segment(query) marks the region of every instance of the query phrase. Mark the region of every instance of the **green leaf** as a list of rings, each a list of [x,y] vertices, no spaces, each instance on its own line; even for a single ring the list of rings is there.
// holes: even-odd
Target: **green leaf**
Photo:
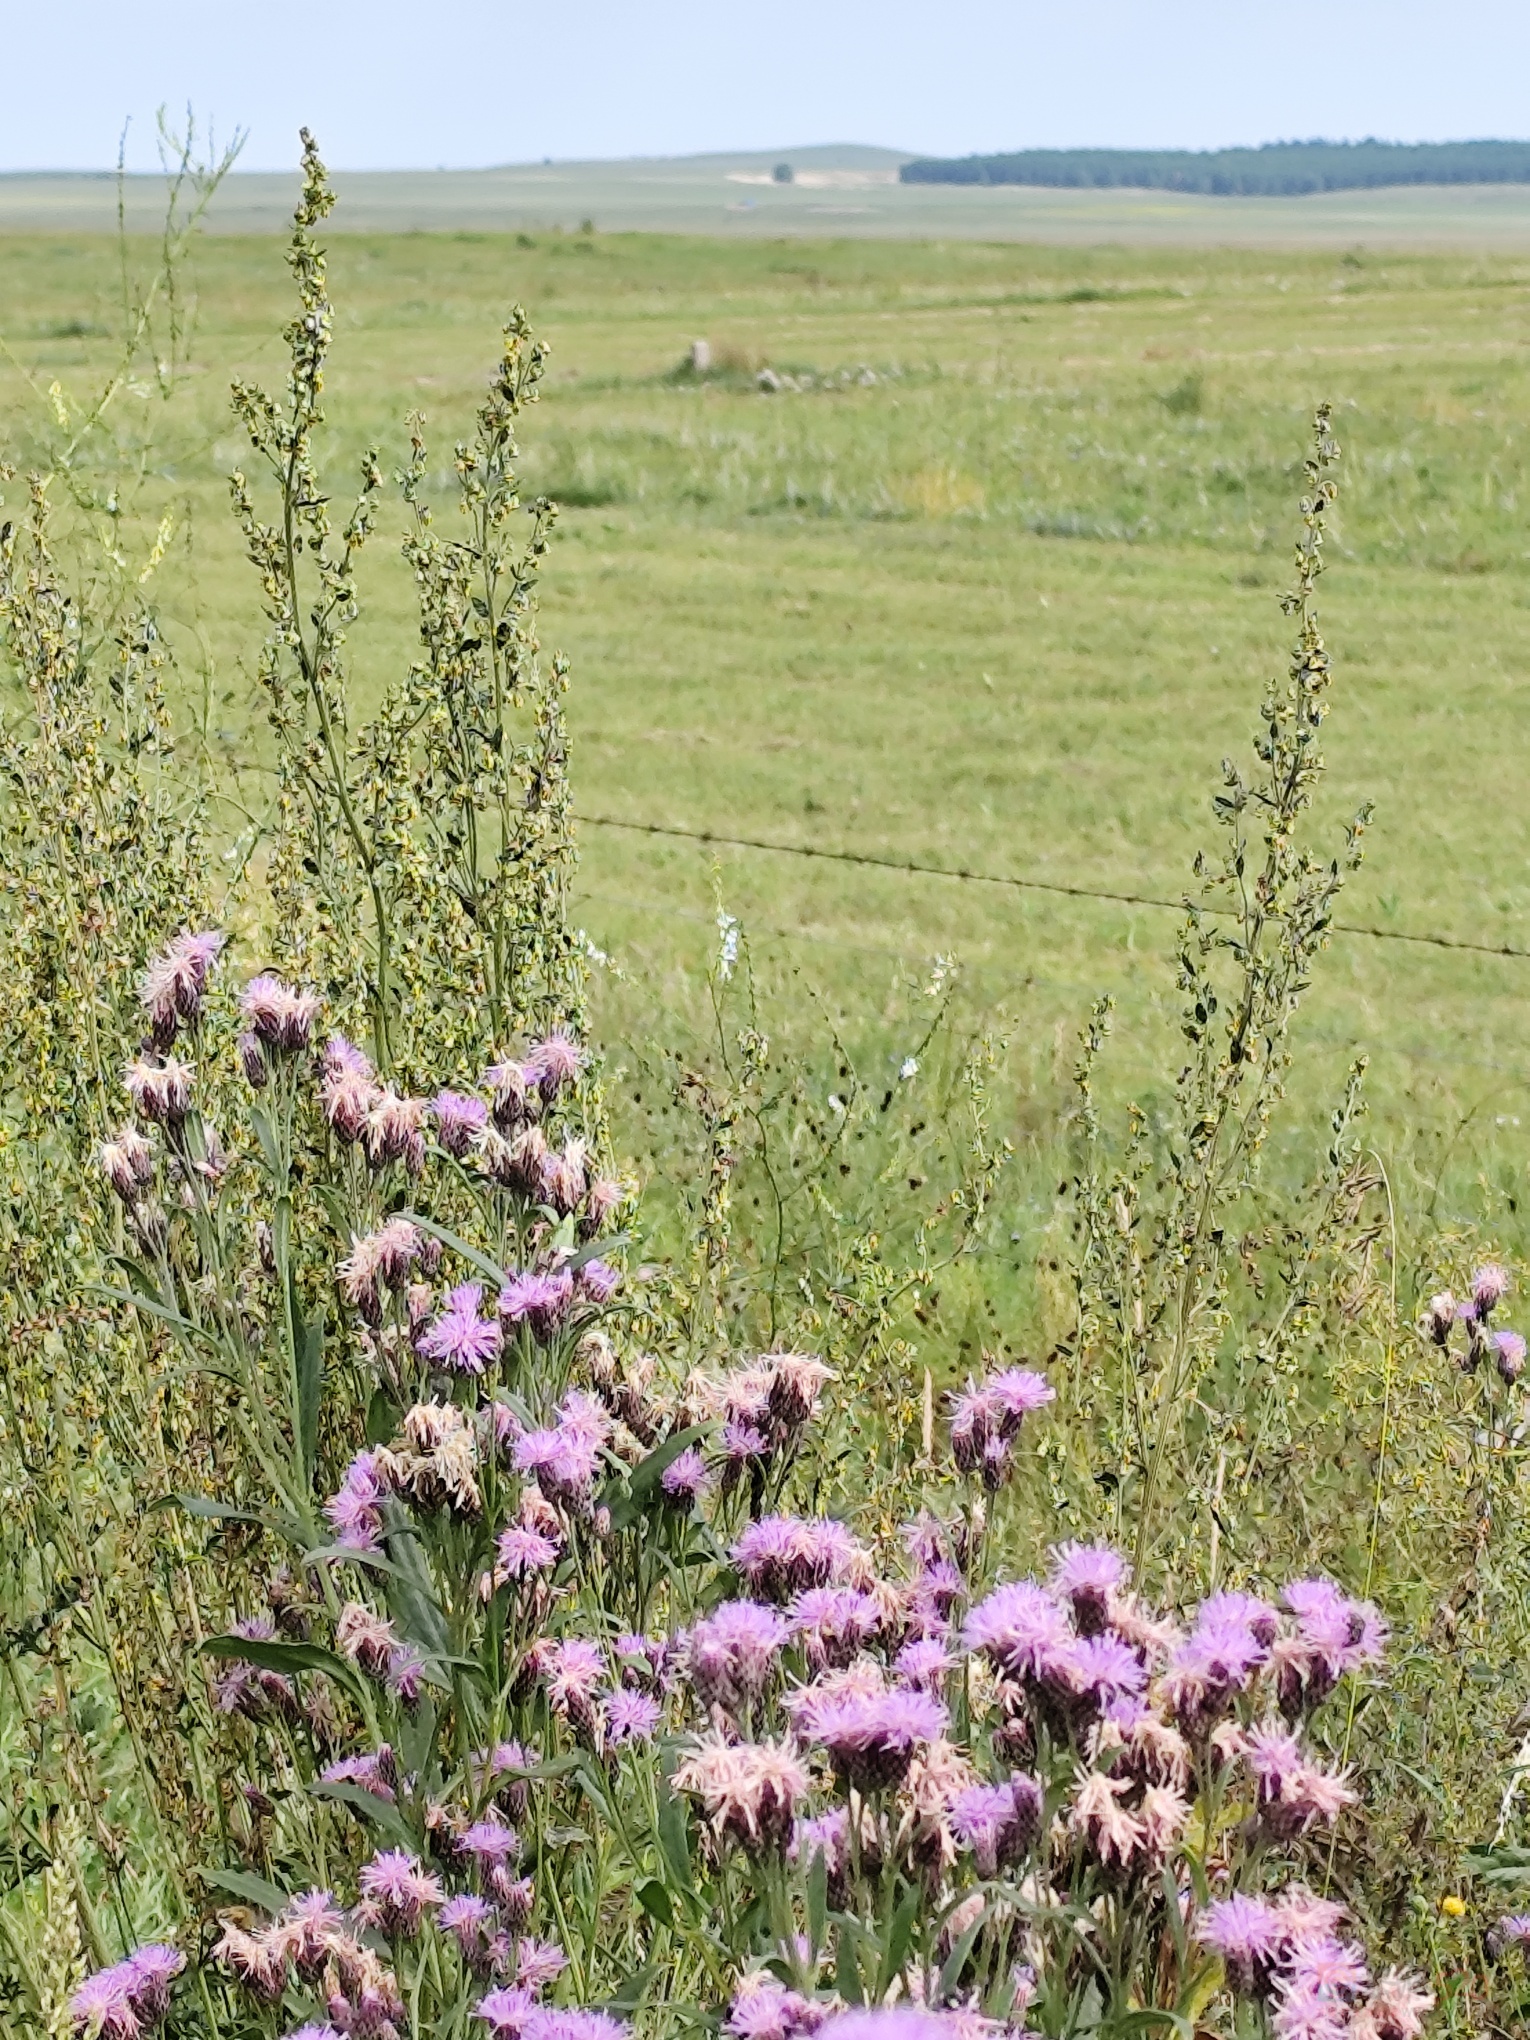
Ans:
[[[667,1927],[673,1928],[675,1923],[672,1903],[665,1885],[657,1879],[649,1879],[635,1887],[635,1896],[641,1908],[657,1921]]]
[[[325,1319],[322,1309],[312,1320],[304,1321],[295,1275],[289,1272],[289,1288],[294,1342],[298,1406],[298,1438],[305,1494],[311,1487],[317,1454],[318,1430],[322,1392]]]
[[[309,1642],[272,1639],[251,1639],[230,1635],[219,1635],[206,1640],[200,1647],[201,1654],[221,1659],[243,1661],[271,1671],[289,1675],[305,1672],[322,1672],[359,1697],[365,1690],[354,1666],[324,1646]]]
[[[933,2003],[937,2008],[948,2003],[979,1934],[987,1920],[990,1909],[986,1904],[983,1911],[970,1925],[955,1944],[942,1969]]]
[[[848,2005],[859,2006],[864,2003],[864,1990],[854,1944],[855,1928],[853,1921],[841,1918],[836,1935],[836,1986],[840,1996]]]
[[[445,1663],[450,1657],[447,1625],[414,1523],[394,1498],[388,1498],[383,1507],[384,1524],[389,1540],[389,1554],[393,1562],[388,1601],[405,1637],[419,1646],[425,1656]]]
[[[353,1781],[334,1781],[316,1780],[308,1786],[310,1797],[336,1801],[350,1807],[397,1844],[412,1851],[417,1848],[417,1842],[395,1805],[378,1797]]]
[[[688,1809],[685,1801],[670,1788],[667,1780],[662,1780],[658,1808],[658,1842],[669,1876],[670,1886],[688,1893],[692,1888],[688,1835]]]
[[[688,1447],[707,1434],[710,1426],[704,1424],[690,1427],[674,1435],[648,1455],[622,1480],[612,1482],[602,1494],[602,1503],[610,1509],[612,1529],[624,1528],[644,1512],[649,1497],[667,1469]]]
[[[378,1387],[374,1391],[368,1406],[366,1424],[366,1443],[369,1448],[389,1443],[398,1431],[401,1413],[382,1388]]]
[[[896,1908],[890,1927],[879,1970],[876,1995],[879,2002],[884,1997],[902,1968],[912,1937],[915,1920],[922,1894],[918,1886],[912,1884]]]
[[[82,1286],[86,1293],[102,1295],[144,1311],[166,1323],[186,1337],[210,1348],[221,1358],[227,1358],[219,1341],[214,1335],[149,1296],[107,1284],[91,1282]],[[238,1378],[228,1369],[228,1379]]]
[[[437,1715],[435,1704],[427,1695],[422,1695],[413,1710],[404,1710],[400,1736],[401,1771],[419,1778],[421,1790],[428,1794],[437,1786],[439,1780],[432,1775]]]
[[[249,1108],[251,1122],[254,1127],[267,1170],[273,1178],[279,1177],[281,1170],[279,1148],[269,1114],[261,1104],[252,1102]]]
[[[1530,1880],[1530,1848],[1512,1845],[1486,1847],[1478,1845],[1469,1847],[1466,1852],[1466,1867],[1470,1873],[1493,1885],[1514,1885]]]
[[[815,1956],[823,1945],[827,1915],[827,1894],[828,1874],[825,1850],[821,1847],[814,1852],[805,1888],[808,1932]]]
[[[508,1279],[506,1272],[491,1259],[458,1234],[429,1220],[414,1212],[405,1210],[401,1215],[423,1231],[436,1238],[471,1264],[497,1288],[504,1286]]]
[[[249,1523],[270,1527],[272,1519],[267,1512],[244,1510],[203,1496],[176,1492],[157,1498],[149,1507],[149,1514],[160,1513],[175,1508],[180,1508],[193,1517],[216,1521]]]
[[[267,1880],[253,1873],[239,1870],[216,1870],[202,1867],[198,1873],[206,1884],[225,1890],[234,1896],[261,1908],[274,1917],[285,1911],[291,1896]]]

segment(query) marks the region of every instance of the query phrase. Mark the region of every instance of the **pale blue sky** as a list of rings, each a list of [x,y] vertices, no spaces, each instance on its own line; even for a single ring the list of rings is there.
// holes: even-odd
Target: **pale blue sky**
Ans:
[[[1416,139],[1530,136],[1530,3],[1518,0],[1146,0],[658,0],[309,0],[0,0],[0,169],[108,166],[125,116],[134,117],[130,159],[147,168],[155,105],[192,103],[222,129],[249,128],[246,168],[291,164],[297,125],[307,120],[336,167],[406,167],[866,142],[937,153],[1042,145],[1208,146],[1314,135]]]

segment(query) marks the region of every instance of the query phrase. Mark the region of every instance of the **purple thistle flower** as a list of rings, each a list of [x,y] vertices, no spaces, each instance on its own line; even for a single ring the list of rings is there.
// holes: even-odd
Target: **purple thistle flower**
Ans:
[[[568,1958],[555,1942],[524,1938],[518,1942],[516,1952],[516,1977],[531,1990],[540,1990],[556,1980],[568,1965]]]
[[[142,2028],[132,2001],[131,1982],[124,1962],[89,1976],[74,1993],[70,2001],[70,2011],[80,2033],[105,2040],[137,2040]]]
[[[961,1845],[972,1851],[980,1877],[991,1878],[1021,1861],[1040,1832],[1043,1795],[1037,1781],[1022,1772],[1005,1784],[979,1785],[962,1792],[952,1804],[949,1817],[952,1833]]]
[[[617,1688],[608,1696],[604,1704],[605,1738],[608,1746],[615,1747],[631,1743],[645,1743],[651,1740],[659,1725],[662,1711],[660,1702],[654,1696],[624,1685]]]
[[[386,1671],[386,1680],[389,1688],[409,1710],[413,1710],[418,1705],[425,1683],[426,1665],[422,1652],[411,1642],[400,1642],[390,1651]]]
[[[522,2029],[522,2040],[627,2040],[631,2030],[627,2024],[604,2012],[585,2009],[560,2009],[537,2007],[528,2017]]]
[[[438,1362],[459,1373],[477,1376],[500,1352],[503,1334],[499,1322],[479,1316],[483,1295],[482,1285],[475,1282],[460,1285],[448,1293],[445,1309],[416,1341],[417,1349],[424,1358]]]
[[[516,1441],[512,1456],[516,1471],[535,1479],[542,1492],[552,1501],[578,1506],[589,1498],[599,1466],[599,1447],[585,1432],[563,1425],[526,1434]]]
[[[163,1942],[140,1945],[120,1966],[127,1972],[129,1993],[133,2008],[140,2019],[152,2025],[169,2009],[171,1988],[175,1978],[186,1968],[186,1957],[177,1949]]]
[[[848,1665],[866,1642],[876,1634],[881,1622],[881,1610],[872,1596],[854,1587],[809,1588],[792,1602],[789,1613],[793,1634],[803,1647],[810,1667],[815,1672]]]
[[[524,1065],[526,1081],[539,1086],[547,1100],[553,1099],[561,1088],[575,1079],[585,1059],[583,1052],[565,1029],[557,1028],[530,1050]]]
[[[527,2019],[536,2008],[534,1994],[524,1986],[500,1987],[488,1993],[477,2006],[474,2016],[486,2023],[494,2040],[522,2040]]]
[[[187,931],[179,935],[145,968],[140,985],[140,1001],[147,1015],[154,1044],[163,1051],[171,1046],[181,1024],[197,1021],[207,978],[225,943],[223,934],[213,931],[198,933]]]
[[[767,1436],[757,1425],[745,1419],[733,1418],[724,1423],[720,1436],[725,1464],[725,1488],[731,1485],[747,1465],[764,1462],[769,1457],[770,1445]]]
[[[943,1733],[948,1719],[945,1707],[929,1695],[902,1688],[879,1693],[849,1691],[825,1698],[814,1705],[804,1721],[813,1739],[824,1746],[834,1767],[851,1787],[863,1793],[899,1783],[906,1776],[917,1745],[935,1740]]]
[[[329,2021],[307,2022],[292,2033],[289,2040],[344,2040],[344,2036]]]
[[[1501,1304],[1509,1292],[1511,1280],[1508,1270],[1497,1262],[1488,1262],[1475,1269],[1472,1276],[1472,1297],[1479,1319],[1485,1319]]]
[[[828,2016],[828,2006],[802,1997],[765,1971],[742,1978],[724,2029],[736,2040],[800,2040],[800,2036],[814,2033]]]
[[[549,1344],[555,1339],[565,1323],[574,1293],[573,1277],[564,1269],[554,1273],[527,1273],[516,1276],[502,1289],[498,1302],[499,1315],[511,1324],[526,1323],[537,1344]]]
[[[672,1503],[690,1509],[703,1499],[712,1485],[711,1476],[700,1452],[694,1447],[689,1447],[678,1455],[664,1470],[660,1482],[662,1492]]]
[[[913,1639],[902,1647],[894,1661],[894,1670],[903,1681],[917,1689],[939,1696],[955,1661],[943,1643],[936,1637],[926,1636]]]
[[[509,1581],[523,1581],[552,1570],[559,1560],[561,1545],[552,1538],[524,1524],[512,1524],[501,1532],[496,1544],[496,1563],[493,1576],[494,1584],[502,1585]]]
[[[1494,1347],[1497,1369],[1506,1386],[1512,1386],[1523,1372],[1526,1356],[1526,1339],[1512,1330],[1500,1329],[1492,1334],[1491,1342]]]
[[[494,1814],[490,1813],[467,1828],[457,1839],[457,1849],[481,1868],[488,1869],[502,1865],[518,1857],[520,1852],[520,1839],[515,1830]]]
[[[241,1011],[255,1037],[268,1048],[278,1053],[297,1054],[308,1048],[321,1004],[316,993],[296,989],[274,974],[262,973],[247,984],[240,1000]]]
[[[385,1743],[374,1753],[368,1753],[336,1760],[325,1766],[320,1775],[324,1782],[355,1784],[387,1803],[394,1803],[396,1796],[397,1773],[392,1748]]]
[[[486,1973],[486,1953],[497,1922],[495,1910],[489,1902],[478,1893],[464,1892],[448,1898],[436,1916],[439,1930],[455,1939],[464,1960],[475,1973]]]
[[[749,1601],[726,1602],[692,1628],[686,1653],[689,1679],[703,1707],[717,1705],[734,1714],[761,1694],[790,1631],[787,1623],[774,1609]]]
[[[576,1283],[581,1294],[591,1303],[597,1306],[603,1306],[611,1301],[620,1286],[622,1278],[620,1272],[601,1259],[593,1258],[582,1264],[576,1275]]]
[[[1245,1690],[1270,1656],[1269,1650],[1257,1635],[1239,1596],[1231,1596],[1203,1606],[1192,1634],[1172,1653],[1163,1676],[1163,1690],[1179,1727],[1189,1736],[1204,1733],[1237,1695]]]
[[[1234,1988],[1247,1995],[1262,1994],[1269,1988],[1270,1978],[1284,1951],[1285,1931],[1279,1910],[1261,1897],[1237,1893],[1206,1906],[1197,1924],[1196,1937],[1202,1945],[1221,1957]]]
[[[730,1550],[731,1559],[753,1592],[780,1603],[809,1588],[841,1583],[854,1568],[860,1553],[847,1527],[832,1518],[796,1518],[769,1515],[750,1524]]]
[[[1258,1643],[1267,1648],[1273,1643],[1279,1627],[1278,1611],[1262,1598],[1238,1591],[1224,1591],[1209,1597],[1202,1603],[1197,1613],[1197,1627],[1241,1624],[1248,1628]]]
[[[1108,1634],[1099,1634],[1077,1641],[1070,1655],[1079,1677],[1079,1690],[1090,1697],[1099,1708],[1140,1694],[1147,1683],[1147,1672],[1137,1652],[1119,1638]]]
[[[829,2018],[818,2030],[820,2040],[964,2040],[959,2014],[927,2010],[908,2004],[842,2011]]]
[[[969,1612],[963,1636],[968,1648],[982,1653],[1008,1677],[1038,1683],[1054,1678],[1077,1645],[1064,1611],[1053,1598],[1031,1580],[999,1587]]]
[[[391,1936],[412,1937],[418,1930],[426,1910],[441,1903],[444,1895],[438,1879],[424,1871],[418,1859],[402,1848],[377,1853],[361,1870],[359,1878],[360,1902],[355,1910],[358,1918]]]
[[[435,1125],[439,1144],[446,1153],[457,1159],[465,1159],[488,1120],[488,1107],[480,1098],[442,1089],[431,1102],[430,1115]]]
[[[1053,1564],[1049,1584],[1052,1593],[1071,1606],[1077,1631],[1083,1638],[1098,1635],[1106,1628],[1112,1594],[1116,1593],[1126,1575],[1126,1561],[1111,1547],[1069,1542],[1052,1549]]]

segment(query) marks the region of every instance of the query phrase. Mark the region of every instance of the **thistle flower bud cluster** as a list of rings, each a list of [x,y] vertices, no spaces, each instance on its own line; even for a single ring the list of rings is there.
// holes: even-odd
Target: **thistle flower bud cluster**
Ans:
[[[1461,1301],[1447,1288],[1431,1296],[1421,1321],[1421,1331],[1432,1344],[1452,1354],[1463,1373],[1474,1374],[1489,1360],[1506,1388],[1514,1387],[1524,1370],[1527,1350],[1525,1336],[1507,1327],[1495,1326],[1492,1321],[1513,1287],[1508,1270],[1497,1262],[1487,1262],[1473,1271],[1469,1296]]]

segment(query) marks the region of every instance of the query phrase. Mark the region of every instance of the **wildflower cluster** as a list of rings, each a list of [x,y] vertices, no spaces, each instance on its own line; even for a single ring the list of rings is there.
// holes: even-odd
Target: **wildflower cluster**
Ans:
[[[1431,1343],[1452,1355],[1463,1374],[1474,1375],[1489,1361],[1506,1390],[1514,1388],[1525,1368],[1526,1352],[1525,1336],[1507,1327],[1494,1325],[1493,1320],[1507,1298],[1511,1284],[1508,1270],[1497,1262],[1487,1262],[1473,1270],[1469,1295],[1460,1300],[1447,1288],[1430,1297],[1421,1326]]]
[[[225,1917],[207,1974],[287,2032],[378,2040],[466,2020],[499,2040],[616,2040],[619,1979],[641,1979],[620,2009],[691,2001],[740,2040],[926,2019],[932,2033],[1063,2032],[1088,2001],[1109,2031],[1214,1984],[1217,1958],[1235,1989],[1271,2007],[1281,2040],[1410,2039],[1425,1999],[1404,1979],[1372,1981],[1339,1911],[1293,1881],[1305,1844],[1327,1835],[1357,1795],[1314,1751],[1307,1728],[1341,1682],[1378,1662],[1386,1633],[1374,1610],[1322,1579],[1293,1580],[1275,1601],[1224,1591],[1180,1621],[1147,1606],[1110,1546],[1060,1544],[1041,1579],[995,1577],[986,1521],[1053,1389],[1039,1369],[998,1368],[951,1397],[942,1507],[918,1507],[894,1535],[800,1508],[831,1372],[814,1354],[784,1350],[686,1374],[641,1348],[621,1304],[620,1242],[603,1234],[623,1196],[577,1128],[583,1050],[563,1031],[489,1064],[478,1087],[407,1096],[346,1038],[317,1041],[318,1000],[265,973],[242,992],[236,1046],[272,1202],[259,1264],[290,1298],[298,1250],[289,1183],[313,1170],[338,1239],[328,1269],[367,1427],[316,1509],[309,1494],[322,1462],[303,1384],[308,1324],[250,1304],[218,1333],[254,1380],[286,1354],[297,1377],[290,1422],[262,1439],[274,1489],[265,1522],[289,1548],[252,1605],[207,1646],[215,1708],[237,1731],[248,1821],[242,1853],[281,1905]],[[172,1115],[135,1062],[126,1079],[137,1116],[101,1167],[134,1211],[157,1193],[162,1222],[137,1226],[163,1306],[186,1325],[223,1272],[224,1186],[191,1069]],[[183,1027],[214,1053],[205,1004],[217,937],[181,937],[145,974],[149,1076],[167,1066]],[[82,2032],[112,2032],[95,2008],[119,1988],[95,1976],[76,2000]],[[208,960],[193,998],[176,972],[188,954]],[[1276,1921],[1252,1955],[1236,1936]]]

